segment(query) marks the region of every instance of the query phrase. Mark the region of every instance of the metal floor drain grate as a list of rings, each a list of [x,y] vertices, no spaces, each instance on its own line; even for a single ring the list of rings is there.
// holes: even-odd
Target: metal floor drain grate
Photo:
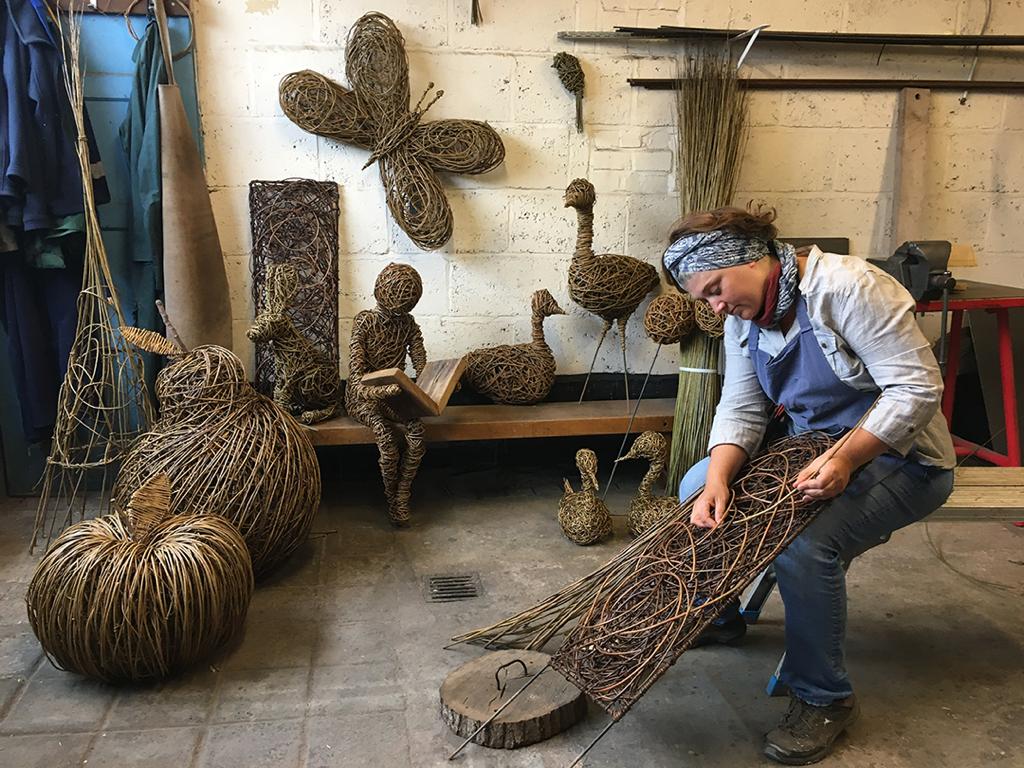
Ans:
[[[441,575],[430,576],[427,580],[427,601],[432,602],[447,602],[473,599],[479,597],[481,593],[479,574],[471,574]]]

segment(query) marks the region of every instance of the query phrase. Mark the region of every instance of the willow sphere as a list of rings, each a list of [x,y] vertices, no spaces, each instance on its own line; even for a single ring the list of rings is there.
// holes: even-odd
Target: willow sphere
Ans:
[[[680,342],[692,332],[695,321],[693,303],[685,294],[674,292],[661,295],[652,300],[644,315],[644,328],[649,338],[661,345],[675,344]]]
[[[256,578],[260,578],[291,554],[306,538],[320,500],[320,476],[315,451],[304,428],[294,418],[247,383],[241,360],[225,348],[209,344],[181,354],[157,376],[156,389],[162,415],[149,431],[141,436],[127,453],[113,491],[115,500],[123,507],[145,479],[156,473],[166,473],[172,481],[171,511],[175,514],[217,513],[237,526],[249,547]]]
[[[165,678],[205,659],[235,636],[243,625],[253,589],[253,572],[245,543],[235,527],[218,515],[169,515],[170,488],[166,475],[159,475],[138,491],[127,511],[81,522],[65,530],[42,558],[31,581],[26,598],[31,626],[49,659],[56,667],[108,682],[139,681]]]
[[[696,326],[711,338],[721,338],[724,334],[724,315],[717,315],[706,300],[700,299],[693,302]]]
[[[379,273],[374,285],[374,296],[380,308],[392,314],[402,314],[411,311],[416,305],[422,296],[423,290],[422,280],[418,272],[412,266],[392,262]]]

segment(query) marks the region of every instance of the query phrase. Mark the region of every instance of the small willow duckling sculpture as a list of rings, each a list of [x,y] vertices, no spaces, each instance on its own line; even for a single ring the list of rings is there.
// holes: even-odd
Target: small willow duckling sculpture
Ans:
[[[607,507],[598,494],[597,470],[598,466],[596,455],[591,449],[580,449],[576,454],[576,462],[581,478],[581,490],[577,492],[573,490],[568,480],[563,480],[565,492],[559,504],[558,521],[565,536],[575,543],[584,546],[596,543],[612,534],[612,520]]]
[[[558,314],[566,314],[547,289],[540,289],[532,295],[532,341],[525,344],[496,346],[477,349],[467,354],[467,366],[464,377],[473,388],[498,403],[521,405],[536,403],[544,399],[549,393],[554,382],[556,366],[555,359],[544,337],[543,321],[546,317]]]
[[[647,431],[638,436],[629,452],[617,461],[639,458],[648,459],[650,465],[639,485],[637,492],[630,505],[627,518],[627,527],[631,536],[636,537],[677,509],[679,505],[679,499],[674,496],[654,496],[651,491],[653,486],[663,475],[667,465],[669,446],[664,436],[657,432]]]
[[[613,323],[617,323],[623,358],[623,372],[626,384],[626,399],[629,399],[625,333],[627,321],[647,295],[659,285],[658,273],[653,265],[629,256],[616,254],[596,255],[593,249],[593,208],[597,198],[594,187],[588,180],[580,178],[571,182],[565,191],[564,204],[577,210],[577,239],[568,274],[569,296],[577,305],[601,318],[604,324],[580,398],[582,402],[600,348]]]

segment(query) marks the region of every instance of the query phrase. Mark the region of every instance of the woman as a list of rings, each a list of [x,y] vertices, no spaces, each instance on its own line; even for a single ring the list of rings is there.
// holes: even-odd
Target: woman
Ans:
[[[846,616],[845,569],[854,557],[887,540],[892,531],[921,519],[940,506],[950,494],[955,456],[950,435],[939,408],[943,382],[931,348],[915,322],[913,299],[897,281],[858,258],[825,253],[813,247],[807,256],[797,256],[793,247],[775,239],[774,211],[748,211],[732,207],[687,215],[675,227],[662,264],[678,288],[707,301],[718,314],[725,313],[725,380],[709,441],[710,456],[689,470],[680,487],[681,499],[699,491],[690,520],[699,527],[714,528],[725,520],[731,479],[762,443],[773,405],[783,405],[793,431],[820,430],[837,435],[853,430],[848,440],[827,461],[817,460],[799,473],[794,485],[807,499],[832,500],[775,561],[775,571],[786,611],[786,656],[779,678],[791,690],[791,707],[778,726],[766,736],[764,753],[785,764],[808,764],[826,757],[839,734],[856,718],[859,709],[843,663]],[[736,613],[720,621],[727,636],[742,621]]]

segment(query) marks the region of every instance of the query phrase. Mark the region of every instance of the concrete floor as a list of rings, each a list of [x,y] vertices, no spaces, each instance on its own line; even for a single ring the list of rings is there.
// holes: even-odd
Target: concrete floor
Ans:
[[[317,767],[322,766],[442,766],[458,741],[437,716],[438,688],[446,673],[481,652],[477,648],[442,649],[451,634],[492,622],[541,599],[606,560],[628,541],[619,517],[614,540],[598,547],[580,549],[561,537],[554,517],[563,474],[571,477],[574,442],[552,441],[542,444],[431,447],[416,487],[415,527],[392,531],[381,508],[372,453],[341,448],[324,455],[325,499],[308,542],[279,573],[257,588],[241,643],[194,673],[161,686],[112,688],[54,669],[46,660],[26,621],[23,598],[35,561],[25,554],[35,502],[11,499],[0,505],[0,767],[141,766]],[[950,563],[971,577],[1013,585],[1015,593],[980,586],[939,562],[919,524],[859,560],[850,572],[849,666],[864,712],[826,765],[859,767],[1024,765],[1024,531],[1007,524],[932,522],[928,528]],[[787,705],[762,692],[784,645],[781,602],[774,595],[742,646],[691,650],[600,743],[585,761],[586,766],[767,766],[760,754],[761,739]],[[608,720],[593,707],[586,721],[545,743],[510,753],[470,745],[454,765],[564,768]],[[479,572],[485,595],[463,603],[431,604],[424,597],[425,576],[459,572]],[[642,469],[634,465],[621,471],[609,500],[612,511],[623,510]],[[591,440],[606,466],[615,444]]]

